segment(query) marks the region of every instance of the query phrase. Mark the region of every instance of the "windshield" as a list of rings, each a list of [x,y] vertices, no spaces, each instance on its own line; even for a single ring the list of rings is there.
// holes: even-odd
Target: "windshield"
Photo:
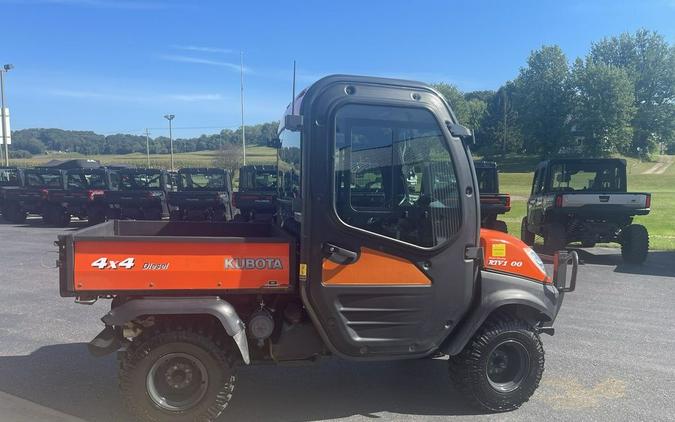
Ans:
[[[0,169],[0,186],[11,186],[18,185],[18,173],[17,169]]]
[[[154,173],[150,174],[146,173],[131,173],[127,174],[120,174],[119,179],[119,190],[136,190],[161,189],[161,173]]]
[[[625,179],[625,168],[617,162],[581,162],[555,163],[551,165],[551,171],[549,181],[549,187],[550,191],[559,192],[570,192],[574,191],[581,192],[621,192],[626,190]]]
[[[487,167],[477,167],[476,172],[478,183],[480,193],[496,193],[498,192],[496,180],[496,169]]]
[[[204,172],[192,172],[190,173],[182,173],[179,175],[180,179],[180,190],[214,190],[226,188],[226,176],[224,173]]]
[[[241,174],[240,189],[263,191],[277,191],[277,172],[276,168],[255,169],[251,168],[249,169],[242,169]]]
[[[67,179],[68,189],[72,189],[76,190],[81,189],[105,189],[107,188],[105,176],[103,173],[92,173],[90,174],[76,173],[74,174],[68,174]]]
[[[62,188],[62,177],[61,173],[57,172],[51,173],[44,173],[28,172],[26,175],[26,185],[31,187],[50,188]]]

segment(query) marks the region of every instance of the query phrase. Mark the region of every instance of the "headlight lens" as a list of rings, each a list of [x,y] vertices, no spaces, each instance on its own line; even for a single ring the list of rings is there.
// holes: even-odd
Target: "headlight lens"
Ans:
[[[525,249],[525,251],[530,258],[533,263],[545,274],[546,274],[546,269],[544,264],[540,257],[534,252],[532,248],[529,247]]]

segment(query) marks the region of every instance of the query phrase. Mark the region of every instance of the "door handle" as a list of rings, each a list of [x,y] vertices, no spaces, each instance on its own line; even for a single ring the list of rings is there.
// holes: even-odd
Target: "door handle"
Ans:
[[[324,243],[322,250],[325,257],[335,263],[344,265],[351,264],[357,261],[359,257],[359,253],[328,243]]]

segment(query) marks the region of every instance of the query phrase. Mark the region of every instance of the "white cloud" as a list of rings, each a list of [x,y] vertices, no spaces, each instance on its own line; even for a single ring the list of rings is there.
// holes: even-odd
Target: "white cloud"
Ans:
[[[198,102],[217,101],[224,100],[225,97],[217,93],[178,94],[141,95],[129,94],[122,94],[92,91],[86,91],[62,89],[54,89],[49,91],[49,95],[79,99],[87,99],[126,102],[164,102],[168,101],[189,102]]]
[[[234,50],[221,48],[203,46],[189,45],[172,45],[171,48],[181,50],[199,52],[212,53],[216,53],[229,54],[235,52]]]
[[[159,58],[163,60],[178,62],[200,64],[223,67],[235,71],[240,72],[240,65],[235,63],[221,61],[189,56],[177,55],[160,55]],[[244,66],[244,72],[250,73],[250,69]]]

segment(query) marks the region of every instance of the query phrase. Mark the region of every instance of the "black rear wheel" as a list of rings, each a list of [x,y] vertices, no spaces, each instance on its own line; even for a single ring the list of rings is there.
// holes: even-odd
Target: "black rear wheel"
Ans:
[[[218,417],[227,406],[231,398],[235,380],[232,362],[224,348],[221,340],[214,334],[198,333],[188,329],[178,329],[173,331],[157,332],[134,341],[121,362],[120,377],[120,386],[123,400],[128,409],[141,421],[211,421]]]
[[[91,208],[88,212],[87,216],[88,224],[91,225],[100,224],[106,220],[106,208],[103,206],[96,206]]]
[[[521,222],[521,239],[525,244],[529,246],[533,246],[535,241],[535,233],[530,232],[527,226],[527,217],[523,217],[522,221]]]
[[[623,229],[621,232],[620,239],[622,256],[625,262],[632,264],[642,264],[646,260],[649,247],[649,237],[647,229],[643,226],[638,224],[631,224]]]
[[[567,243],[565,227],[561,224],[557,223],[552,223],[545,229],[544,238],[544,248],[545,252],[553,254],[557,251],[562,250],[566,247]]]
[[[525,321],[514,319],[507,315],[502,314],[489,318],[460,354],[450,357],[449,362],[451,378],[459,390],[477,407],[494,412],[502,412],[516,409],[529,399],[539,385],[544,369],[544,352],[539,336],[532,326]]]

